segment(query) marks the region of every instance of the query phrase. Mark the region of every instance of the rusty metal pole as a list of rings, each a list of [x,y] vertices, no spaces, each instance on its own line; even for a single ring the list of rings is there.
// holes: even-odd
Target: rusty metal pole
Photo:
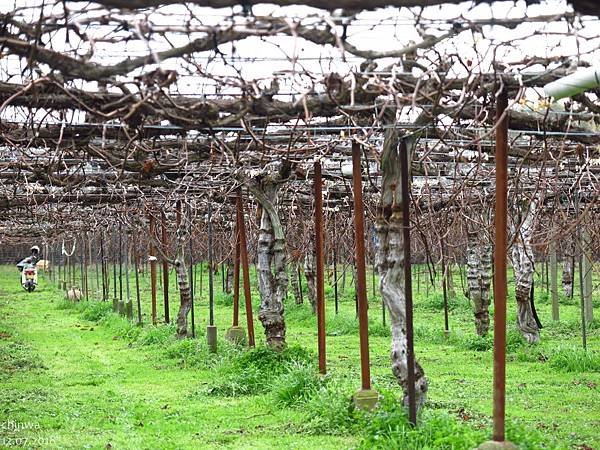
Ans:
[[[584,259],[581,231],[581,225],[577,223],[576,234],[577,244],[574,249],[578,254],[579,272],[580,303],[581,315],[581,320],[582,342],[584,351],[587,351],[587,338],[585,314],[584,284],[583,277],[584,268],[583,265],[583,257]],[[578,190],[575,190],[574,195],[574,201],[576,220],[579,220],[579,194]],[[573,278],[576,267],[574,262],[572,266]],[[572,285],[574,290],[574,282]]]
[[[210,271],[209,272],[209,323],[207,327],[207,341],[210,351],[214,353],[217,351],[217,329],[214,323],[214,273],[213,269],[214,263],[213,233],[212,214],[212,200],[210,197],[209,199],[207,215],[208,227],[208,255]]]
[[[324,244],[323,221],[323,206],[321,161],[315,161],[314,166],[314,190],[315,208],[314,212],[316,267],[316,303],[318,338],[318,356],[319,372],[326,375],[326,349],[325,326],[325,304],[324,281]]]
[[[232,326],[237,327],[239,326],[239,299],[240,277],[240,245],[239,232],[239,228],[236,224],[235,235],[235,242],[234,265],[233,306],[233,319]]]
[[[138,325],[142,325],[142,315],[141,298],[140,294],[139,271],[139,267],[138,252],[137,247],[134,242],[134,261],[135,277],[136,299],[137,307],[138,321]]]
[[[507,181],[508,177],[507,164],[508,130],[508,121],[505,112],[508,105],[507,90],[503,88],[497,97],[496,114],[496,152],[495,156],[496,182],[495,214],[494,221],[495,232],[494,265],[494,372],[493,413],[493,440],[502,443],[505,439],[505,392],[506,332],[507,264]]]
[[[442,263],[442,279],[444,310],[444,331],[446,338],[449,334],[449,322],[448,299],[447,291],[448,289],[448,266],[446,258],[446,251],[445,238],[446,237],[442,236],[441,241]]]
[[[212,201],[209,200],[207,216],[208,226],[208,263],[210,268],[209,275],[209,326],[214,326],[214,260],[213,237],[212,214]]]
[[[368,318],[367,308],[368,308],[366,292],[367,288],[366,282],[365,261],[364,224],[364,212],[362,194],[361,146],[356,142],[352,142],[353,179],[355,239],[357,280],[358,288],[357,294],[358,298],[358,312],[359,326],[362,390],[371,390],[369,355]]]
[[[190,296],[191,307],[190,310],[191,316],[192,338],[196,338],[195,331],[195,308],[194,304],[195,300],[195,282],[193,274],[195,267],[194,261],[193,240],[193,215],[190,207],[190,226],[189,242],[190,262],[189,274]]]
[[[240,274],[240,248],[239,227],[237,224],[237,213],[236,216],[236,223],[234,233],[234,243],[235,247],[234,254],[234,261],[233,274],[234,278],[233,283],[233,316],[232,325],[229,329],[226,334],[227,339],[236,344],[240,344],[245,340],[246,334],[244,329],[239,326],[239,308]]]
[[[154,215],[151,213],[149,213],[149,227],[150,239],[149,258],[150,262],[151,282],[151,310],[152,324],[156,325],[157,307],[156,298],[157,264],[157,260],[155,254],[155,250],[153,241],[155,234],[155,229],[156,227]]]
[[[406,323],[407,357],[408,374],[407,372],[408,396],[409,422],[416,426],[417,420],[417,415],[415,385],[415,361],[414,348],[413,315],[412,280],[411,251],[410,226],[410,204],[409,165],[408,150],[405,139],[403,137],[400,141],[401,185],[402,189],[402,206],[403,210],[402,214],[403,226],[404,252],[404,276]]]
[[[337,253],[336,248],[337,242],[334,242],[332,248],[333,246],[333,267],[334,289],[334,296],[335,314],[337,315],[339,310],[338,291],[338,282],[337,259]],[[335,229],[335,223],[334,226]]]
[[[86,243],[89,249],[90,244],[87,238],[87,233],[84,233],[83,244],[83,268],[84,266],[83,276],[84,282],[82,283],[84,289],[86,302],[89,300],[88,277],[88,262],[86,250]]]
[[[250,281],[248,257],[244,216],[243,202],[241,189],[238,188],[236,203],[236,212],[240,243],[240,253],[243,276],[246,313],[248,333],[248,344],[250,348],[255,346],[253,315],[252,302],[250,288]]]
[[[168,263],[164,257],[162,262],[163,280],[163,293],[164,311],[165,323],[170,323],[169,298],[169,267]],[[164,254],[168,253],[167,229],[166,222],[166,216],[164,212],[165,211],[161,211],[161,234],[163,250]]]
[[[100,238],[100,253],[101,259],[102,281],[102,301],[107,301],[108,299],[107,273],[105,253],[104,250],[104,235],[105,234],[101,233]],[[60,271],[59,274],[59,281],[60,279]],[[62,260],[62,253],[61,258]],[[60,264],[59,268],[60,270]],[[60,263],[60,259],[59,262]]]
[[[119,267],[118,271],[119,281],[119,304],[123,304],[123,245],[123,241],[122,237],[123,233],[122,224],[121,220],[119,219],[119,228],[118,249]]]

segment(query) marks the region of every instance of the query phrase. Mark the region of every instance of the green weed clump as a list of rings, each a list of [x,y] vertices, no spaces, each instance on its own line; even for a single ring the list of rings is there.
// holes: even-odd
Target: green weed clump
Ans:
[[[340,383],[339,380],[331,380],[319,388],[305,403],[306,417],[303,423],[302,431],[307,434],[312,434],[319,435],[323,434],[334,435],[342,435],[351,434],[357,431],[360,427],[358,421],[360,413],[354,408],[352,400],[353,389]]]
[[[326,331],[328,336],[358,335],[359,331],[359,324],[358,320],[355,316],[351,317],[340,313],[327,320],[327,329]],[[389,325],[384,326],[380,320],[374,320],[370,319],[368,327],[370,336],[389,337],[390,333]]]
[[[384,395],[380,401],[380,406],[373,412],[365,415],[365,424],[362,441],[359,445],[358,449],[388,449],[392,448],[417,450],[422,449],[470,450],[476,447],[487,438],[485,432],[474,428],[464,422],[460,422],[449,414],[442,411],[426,410],[421,413],[418,427],[413,427],[408,421],[406,410],[393,395]]]
[[[109,313],[97,322],[108,328],[113,333],[115,337],[125,339],[131,342],[135,341],[143,330],[134,323],[123,317],[114,313]]]
[[[166,357],[177,361],[179,366],[183,368],[214,368],[227,363],[241,351],[226,340],[218,340],[218,353],[212,353],[205,342],[195,339],[181,339],[179,340],[172,338],[172,342],[167,346],[164,352]]]
[[[79,313],[82,319],[91,321],[98,322],[112,312],[112,303],[108,302],[94,301],[85,301],[75,302],[63,299],[57,303],[56,308],[62,310],[73,310]]]
[[[507,332],[506,339],[506,351],[509,353],[515,353],[520,349],[527,345],[527,343],[520,332],[516,329],[512,329]]]
[[[548,292],[536,292],[535,297],[535,302],[541,304],[548,304],[550,301],[550,296]]]
[[[579,373],[584,372],[600,372],[600,354],[591,350],[585,351],[581,348],[573,347],[560,347],[549,356],[549,362],[552,367],[568,372],[575,372]]]
[[[508,421],[506,424],[506,439],[516,444],[520,450],[560,449],[563,449],[563,446],[557,446],[555,442],[548,436],[544,436],[540,431],[524,426],[519,423]]]
[[[82,311],[81,316],[82,319],[91,321],[98,322],[112,311],[112,305],[108,302],[101,302],[90,301],[84,302],[85,306]]]
[[[391,337],[390,326],[388,322],[385,327],[381,321],[369,321],[369,335],[373,336],[382,337]]]
[[[476,335],[470,335],[466,337],[461,340],[460,347],[461,347],[467,350],[478,351],[488,351],[493,348],[493,337],[489,334],[485,336],[481,336],[474,334]]]
[[[313,365],[314,357],[306,350],[298,346],[291,346],[281,351],[275,351],[265,346],[249,350],[240,354],[238,358],[233,358],[229,363],[220,367],[216,377],[218,381],[211,386],[208,391],[209,395],[226,396],[260,394],[268,391],[274,380],[283,374],[288,372],[294,367],[294,363],[298,364]]]
[[[346,315],[338,314],[328,321],[327,324],[326,331],[328,336],[340,336],[354,334],[358,334],[358,320],[352,316],[352,318]]]
[[[144,327],[136,338],[136,344],[144,346],[155,345],[162,345],[170,342],[176,338],[174,338],[176,331],[174,324],[163,324],[159,325],[151,325]]]
[[[287,370],[273,382],[271,390],[275,403],[280,406],[291,407],[297,406],[305,403],[310,400],[325,383],[324,379],[317,374],[313,365],[308,365],[301,362],[293,362]]]
[[[312,311],[310,304],[297,304],[293,302],[287,302],[286,307],[285,313],[286,317],[286,321],[293,322],[303,326],[310,326],[316,323],[316,315]]]
[[[215,293],[214,298],[215,304],[223,306],[232,306],[233,304],[233,293],[217,292],[219,293]]]

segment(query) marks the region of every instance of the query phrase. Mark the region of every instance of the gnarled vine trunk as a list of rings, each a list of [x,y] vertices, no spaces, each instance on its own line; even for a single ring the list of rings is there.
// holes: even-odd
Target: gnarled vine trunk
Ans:
[[[381,202],[377,212],[376,224],[375,228],[377,233],[378,243],[376,254],[376,263],[380,278],[380,291],[385,304],[389,311],[391,332],[391,355],[392,371],[404,392],[404,403],[408,405],[408,373],[407,350],[406,321],[406,298],[404,286],[404,249],[402,201],[400,158],[398,146],[398,131],[394,128],[390,128],[386,133],[383,151],[381,157],[381,168],[383,176],[382,185]],[[425,402],[428,383],[422,368],[415,358],[415,383],[416,403],[418,408]],[[407,146],[411,155],[414,142],[408,141]]]
[[[467,269],[468,295],[472,304],[477,334],[481,336],[487,335],[490,323],[489,310],[490,301],[491,259],[492,250],[491,245],[480,237],[481,233],[470,228],[467,233],[468,237],[467,254]]]
[[[300,275],[300,270],[299,266],[297,262],[292,262],[291,266],[292,272],[291,270],[291,275],[290,282],[292,289],[295,301],[298,305],[303,303],[303,298],[300,291],[300,287],[298,279]]]
[[[225,282],[225,291],[228,295],[232,293],[234,277],[234,265],[233,263],[230,259],[227,263],[226,275]]]
[[[520,229],[516,231],[514,223],[512,227],[517,234],[515,238],[512,250],[511,257],[515,278],[515,290],[517,305],[517,320],[519,329],[526,340],[530,343],[535,343],[539,342],[539,327],[536,320],[530,295],[533,287],[534,263],[534,256],[531,242],[535,225],[535,215],[537,207],[537,200],[532,200],[528,206],[519,205],[519,216],[521,224]]]
[[[285,266],[285,242],[283,228],[276,208],[278,187],[282,180],[286,178],[289,172],[289,164],[280,161],[266,165],[264,170],[259,176],[246,180],[246,184],[261,206],[260,227],[258,239],[258,278],[261,301],[258,317],[264,327],[267,345],[275,349],[282,349],[285,345],[286,326],[284,316],[284,301],[287,289],[287,276]]]
[[[562,284],[565,297],[572,298],[573,296],[573,259],[574,249],[571,241],[567,243],[565,250],[563,253],[563,260],[564,258],[562,277]]]
[[[316,313],[316,267],[315,254],[313,251],[313,246],[312,243],[305,255],[304,264],[304,272],[307,284],[309,300],[312,308],[313,313]]]
[[[177,255],[174,264],[179,290],[180,302],[180,306],[176,321],[178,338],[184,338],[188,336],[187,317],[192,306],[191,289],[189,283],[185,257],[186,235],[182,234],[178,238],[178,246]]]

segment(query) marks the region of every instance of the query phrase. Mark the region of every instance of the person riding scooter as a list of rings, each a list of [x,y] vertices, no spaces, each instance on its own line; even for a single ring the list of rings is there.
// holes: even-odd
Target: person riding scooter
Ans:
[[[31,247],[30,252],[31,250],[31,254],[30,256],[25,258],[18,263],[17,267],[21,273],[22,271],[25,266],[30,264],[35,266],[35,264],[39,261],[40,257],[40,248],[35,245]]]
[[[38,246],[32,246],[31,249],[31,256],[25,258],[16,265],[21,273],[21,283],[23,288],[30,293],[34,291],[37,285],[37,268],[36,264],[40,258],[40,250]]]

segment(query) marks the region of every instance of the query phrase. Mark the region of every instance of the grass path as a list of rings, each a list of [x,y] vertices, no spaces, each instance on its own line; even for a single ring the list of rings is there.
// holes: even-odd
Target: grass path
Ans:
[[[387,433],[397,437],[405,433],[396,419],[390,421],[391,433],[385,420],[370,431],[339,429],[337,420],[347,415],[349,395],[360,385],[357,325],[352,292],[342,296],[338,317],[328,310],[327,362],[332,379],[344,390],[329,410],[327,397],[322,401],[325,427],[313,426],[307,422],[307,412],[315,412],[313,402],[297,408],[276,406],[271,395],[262,393],[243,396],[210,395],[208,390],[221,382],[219,370],[202,360],[193,367],[181,367],[182,360],[191,363],[199,348],[193,347],[191,353],[166,356],[174,344],[173,329],[164,326],[139,328],[110,313],[103,323],[82,320],[79,310],[64,307],[61,293],[44,280],[33,295],[21,290],[13,267],[0,267],[0,448],[85,449],[194,449],[198,448],[275,449],[336,449],[357,447],[364,438]],[[542,332],[542,344],[533,347],[523,343],[515,330],[515,307],[511,302],[508,312],[511,347],[507,356],[507,418],[511,426],[508,434],[525,449],[600,450],[600,326],[596,320],[588,335],[589,360],[580,350],[578,302],[562,298],[560,323],[550,321],[550,302],[538,290],[538,312],[546,326]],[[431,417],[446,414],[450,419],[448,429],[420,427],[422,435],[434,431],[455,438],[464,445],[447,444],[443,449],[468,448],[460,438],[469,429],[479,432],[477,440],[490,434],[492,352],[491,340],[474,337],[470,308],[462,300],[456,299],[450,312],[451,334],[447,339],[443,333],[443,317],[438,294],[420,291],[416,299],[416,351],[430,381],[427,409]],[[397,396],[399,390],[389,370],[389,331],[380,324],[380,302],[370,302],[370,339],[373,386]],[[315,318],[307,307],[297,307],[290,303],[286,310],[289,343],[316,353]],[[231,309],[219,296],[215,313],[220,338],[231,321]],[[207,297],[201,290],[196,301],[196,328],[201,335],[206,326]],[[163,337],[150,346],[126,335],[133,330],[148,338],[154,332]],[[149,294],[146,279],[142,289],[144,322],[148,322]],[[252,378],[245,366],[237,375],[244,381]],[[222,340],[218,357],[231,358]],[[263,341],[261,324],[256,320],[257,344]],[[187,343],[206,348],[204,337]],[[433,448],[428,440],[416,448]],[[243,309],[239,321],[246,323]],[[172,315],[178,306],[172,301]]]
[[[267,402],[257,402],[255,398],[216,398],[197,394],[200,387],[211,380],[211,371],[183,370],[167,361],[163,365],[151,350],[143,348],[128,349],[127,343],[112,335],[109,328],[82,320],[73,311],[57,309],[57,296],[47,284],[42,283],[39,290],[30,295],[10,285],[14,280],[1,277],[0,327],[5,345],[18,348],[21,359],[20,368],[2,377],[0,411],[2,424],[0,447],[51,448],[128,448],[132,449],[207,448],[334,448],[347,447],[353,439],[322,436],[297,436],[286,433],[287,423],[296,418],[293,411],[274,410]],[[14,427],[31,429],[16,431]]]

